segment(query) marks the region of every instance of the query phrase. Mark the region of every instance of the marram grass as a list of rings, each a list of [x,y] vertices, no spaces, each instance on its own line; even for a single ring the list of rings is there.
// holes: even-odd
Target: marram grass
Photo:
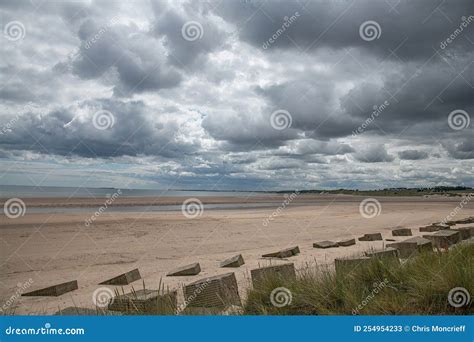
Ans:
[[[454,307],[448,300],[451,289],[464,288],[470,296],[474,296],[474,244],[461,244],[445,252],[425,253],[407,260],[400,264],[386,259],[375,259],[367,266],[360,266],[350,273],[336,275],[332,268],[322,266],[316,267],[309,265],[299,272],[297,279],[268,278],[260,288],[249,290],[247,300],[244,307],[244,314],[251,315],[413,315],[468,315],[474,313],[473,297],[461,307]],[[291,294],[291,302],[281,307],[272,304],[271,294],[277,287],[285,287]],[[458,302],[466,299],[457,297]]]

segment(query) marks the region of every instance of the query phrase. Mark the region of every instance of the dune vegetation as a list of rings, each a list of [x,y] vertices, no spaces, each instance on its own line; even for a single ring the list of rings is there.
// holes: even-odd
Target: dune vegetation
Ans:
[[[269,277],[257,288],[249,290],[247,300],[244,306],[244,314],[251,315],[416,315],[466,315],[474,313],[474,306],[469,294],[474,294],[474,244],[459,244],[447,252],[423,253],[399,263],[390,259],[374,259],[369,265],[361,265],[350,272],[335,272],[327,266],[317,267],[310,265],[299,271],[296,279],[284,279],[277,277]],[[277,301],[276,306],[272,303],[271,292],[280,287],[285,288],[286,292],[279,294],[284,298],[273,298],[273,302]],[[452,289],[457,288],[465,288],[460,292]],[[454,306],[449,303],[454,301]]]

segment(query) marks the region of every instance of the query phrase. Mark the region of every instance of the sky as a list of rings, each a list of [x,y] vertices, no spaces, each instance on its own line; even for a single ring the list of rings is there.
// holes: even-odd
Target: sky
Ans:
[[[1,43],[0,52],[0,185],[13,185],[179,189],[250,190],[421,187],[448,185],[474,186],[474,4],[473,0],[359,1],[262,1],[252,0],[198,1],[82,1],[3,0],[0,4]]]

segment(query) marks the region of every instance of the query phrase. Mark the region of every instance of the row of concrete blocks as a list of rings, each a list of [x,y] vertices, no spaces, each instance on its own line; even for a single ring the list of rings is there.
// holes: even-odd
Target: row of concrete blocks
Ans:
[[[450,229],[438,224],[434,224],[430,226],[444,227],[444,229],[436,230],[434,234],[417,237],[387,245],[388,249],[381,251],[374,252],[361,258],[354,258],[355,262],[365,260],[372,256],[396,256],[402,258],[406,258],[423,250],[432,251],[433,246],[440,248],[446,248],[463,240],[474,236],[474,227],[465,227]],[[75,280],[22,294],[25,296],[58,296],[71,291],[78,289],[78,282]],[[100,283],[102,285],[127,285],[134,281],[142,279],[138,269],[135,269]],[[169,276],[179,276],[196,275],[200,273],[201,269],[199,263],[195,263],[190,265],[184,266],[167,274]],[[316,248],[324,248],[344,246],[349,246],[355,244],[355,239],[349,239],[336,242],[326,241],[319,242],[312,244]],[[296,255],[300,252],[299,247],[297,246],[262,255],[264,257],[271,257],[284,258]],[[220,267],[239,267],[244,264],[243,256],[239,254],[220,263]],[[371,241],[382,240],[381,233],[373,233],[371,234],[366,234],[358,240],[361,241]],[[392,231],[393,236],[406,236],[411,235],[411,231],[407,228],[397,228]],[[336,259],[336,269],[340,268],[339,265],[352,263],[351,259]],[[461,223],[472,222],[471,218],[460,221]],[[421,227],[419,231],[424,231]]]
[[[195,308],[223,308],[227,306],[234,305],[240,306],[241,302],[236,279],[235,274],[233,272],[201,279],[184,286],[184,294],[186,303],[186,307]],[[147,313],[151,313],[164,308],[177,310],[177,290],[170,291],[163,293],[158,290],[152,290],[144,289],[117,296],[110,302],[108,309],[114,311],[120,311],[129,312],[138,311]],[[264,282],[266,278],[272,275],[278,275],[283,279],[295,278],[296,274],[294,264],[287,264],[264,267],[251,270],[251,277],[254,288],[258,288]],[[76,280],[23,294],[26,296],[57,296],[74,290],[78,288]],[[131,281],[136,280],[138,270],[133,270],[100,284],[110,284],[111,280],[116,285],[118,279]]]
[[[67,282],[22,294],[24,296],[58,296],[71,291],[78,289],[78,284],[76,280]],[[142,278],[138,269],[135,269],[117,276],[100,283],[100,285],[113,285],[118,286],[123,285],[127,285]],[[194,263],[192,264],[183,266],[168,273],[167,276],[191,276],[199,274],[201,271],[201,267],[199,263]],[[285,258],[294,256],[300,253],[299,246],[295,246],[278,251],[262,255],[262,257],[271,258]],[[347,239],[334,243],[327,241],[317,242],[312,245],[316,248],[327,248],[335,246],[349,246],[355,244],[355,239]],[[245,263],[241,254],[239,254],[223,261],[220,264],[221,267],[239,267]],[[366,234],[365,236],[372,240],[379,238],[380,233],[375,234]]]
[[[433,224],[426,226],[421,227],[419,228],[420,232],[435,232],[445,230],[459,231],[463,236],[471,236],[473,229],[474,231],[474,226],[462,227],[453,227],[452,223],[451,225],[439,223],[433,223]]]
[[[222,309],[232,306],[241,306],[242,304],[235,275],[235,273],[232,272],[224,274],[201,279],[184,286],[183,291],[184,293],[185,303],[179,312],[187,310],[190,311],[194,309]],[[164,294],[161,293],[157,290],[141,290],[135,292],[122,295],[115,297],[108,307],[109,310],[126,312],[138,310],[144,313],[152,313],[161,308],[167,308],[176,312],[178,311],[177,298],[177,289]],[[288,264],[277,265],[259,268],[251,270],[251,276],[253,287],[258,289],[269,276],[276,276],[282,279],[296,279],[296,274],[293,262]]]
[[[59,296],[65,293],[78,289],[78,284],[77,280],[74,280],[40,289],[22,294],[22,296]],[[127,285],[142,278],[138,269],[134,269],[102,282],[98,285],[113,285],[118,286],[123,285]],[[168,276],[179,275],[197,275],[201,270],[199,262],[190,265],[184,266],[167,274]],[[240,254],[221,262],[221,267],[238,267],[244,264],[243,256]]]
[[[366,252],[362,257],[335,259],[335,269],[338,274],[350,272],[356,268],[369,263],[374,259],[389,259],[399,264],[399,258],[407,258],[424,251],[433,251],[433,246],[448,246],[456,243],[464,239],[459,231],[440,231],[430,235],[426,235],[422,237],[415,237],[388,245],[386,249]],[[241,302],[234,272],[199,280],[184,286],[184,292],[187,308],[222,308],[233,305],[241,306]],[[141,307],[146,312],[161,305],[166,300],[171,307],[177,307],[177,290],[161,296],[158,291],[147,292],[143,289],[139,296],[134,293],[116,297],[113,303],[109,306],[110,310],[126,311],[127,307]],[[262,285],[268,277],[277,277],[287,280],[296,279],[296,274],[294,264],[275,265],[251,270],[252,285],[255,289]],[[276,251],[271,257],[277,256]]]
[[[474,227],[464,227],[452,228],[450,227],[456,223],[450,225],[446,225],[439,223],[434,223],[434,224],[419,228],[420,232],[435,232],[449,230],[459,233],[462,239],[466,239],[474,235]],[[313,248],[330,248],[353,245],[356,243],[354,239],[348,239],[335,242],[326,240],[313,243]],[[411,228],[397,227],[391,230],[393,236],[412,236],[412,232]],[[368,233],[357,239],[360,241],[381,241],[383,238],[381,233]],[[449,235],[453,235],[453,233],[439,233],[439,239],[446,240],[445,236]],[[433,237],[435,244],[438,240],[438,236]],[[468,220],[463,220],[460,222],[464,222]],[[426,238],[431,239],[431,236]],[[435,246],[439,246],[436,243]],[[458,235],[454,233],[455,236]]]
[[[78,289],[78,284],[77,280],[67,282],[32,291],[22,294],[22,296],[59,296],[65,293]],[[138,269],[135,269],[102,282],[98,285],[113,285],[118,286],[123,285],[127,285],[142,278]],[[183,266],[168,273],[167,276],[190,276],[199,274],[201,271],[200,263],[194,263],[192,264]],[[220,267],[239,267],[246,263],[245,262],[242,255],[237,255],[225,260],[220,263]],[[297,247],[288,248],[277,252],[264,255],[266,257],[277,257],[282,258],[298,254],[300,249]]]
[[[355,238],[350,238],[348,239],[344,239],[336,242],[332,241],[320,241],[313,243],[313,248],[321,248],[325,249],[326,248],[345,247],[357,244]],[[378,241],[383,240],[382,233],[367,233],[357,239],[360,241]],[[408,228],[399,227],[395,227],[397,228],[392,229],[392,236],[412,236],[412,230]]]
[[[377,258],[388,258],[398,263],[400,258],[406,258],[423,251],[433,251],[433,246],[448,246],[457,243],[474,235],[474,231],[471,228],[469,236],[463,235],[458,231],[442,231],[422,237],[413,237],[407,240],[388,245],[386,249],[382,250],[365,252],[365,256],[359,258],[345,259],[336,259],[335,264],[336,272],[347,271],[348,266],[351,270],[357,265],[363,264]],[[204,279],[194,282],[184,287],[185,299],[194,296],[194,300],[187,304],[191,307],[223,307],[226,305],[241,305],[234,273],[227,274]],[[263,284],[268,277],[277,277],[287,280],[296,279],[296,274],[294,264],[290,263],[289,264],[277,265],[251,270],[251,276],[253,287],[258,288]],[[293,254],[300,251],[297,247],[291,249]],[[271,257],[281,255],[273,253]],[[201,289],[202,290],[197,296],[196,294]]]
[[[188,265],[182,266],[168,273],[167,276],[190,276],[199,274],[201,272],[201,268],[199,263],[193,263]],[[242,266],[245,262],[241,254],[237,255],[225,260],[220,263],[220,267],[229,267],[234,268]]]
[[[73,281],[67,282],[55,285],[29,292],[23,294],[23,296],[59,296],[65,293],[78,289],[77,279]],[[102,282],[98,285],[113,285],[118,286],[123,285],[127,285],[142,278],[138,269],[135,269]],[[193,276],[199,274],[201,271],[201,267],[199,263],[194,263],[177,268],[166,275],[168,276]],[[300,253],[299,246],[295,246],[278,251],[262,255],[262,257],[267,257],[284,258],[296,255]],[[219,267],[239,267],[246,263],[245,262],[242,255],[239,254],[221,262]]]
[[[432,252],[434,247],[437,248],[446,249],[462,241],[474,237],[474,226],[460,229],[441,230],[434,233],[410,238],[403,241],[387,244],[387,248],[383,250],[366,252],[365,256],[352,258],[343,258],[335,260],[336,273],[351,271],[355,268],[361,265],[365,265],[371,262],[372,258],[389,258],[397,262],[401,259],[409,258],[423,252]]]
[[[192,264],[186,265],[178,268],[168,273],[167,276],[190,276],[199,274],[201,270],[200,263],[194,263]],[[262,255],[262,257],[267,258],[285,258],[289,257],[294,256],[300,253],[300,250],[298,246],[295,246],[287,248],[278,251]],[[243,258],[241,254],[239,254],[223,261],[220,263],[220,267],[240,267],[245,263]]]
[[[22,294],[22,296],[59,296],[65,293],[78,289],[78,284],[77,280],[71,281],[59,284],[36,290]],[[138,269],[134,269],[130,271],[112,278],[102,282],[98,285],[127,285],[142,278]]]

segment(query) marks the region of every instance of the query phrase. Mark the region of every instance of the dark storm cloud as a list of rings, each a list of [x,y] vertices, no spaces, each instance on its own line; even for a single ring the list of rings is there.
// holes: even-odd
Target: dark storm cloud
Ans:
[[[423,59],[433,54],[433,47],[437,48],[462,22],[462,18],[473,14],[473,5],[471,0],[461,0],[453,2],[425,0],[419,1],[373,1],[369,0],[357,1],[313,1],[301,2],[280,0],[270,1],[248,0],[250,1],[227,1],[216,7],[215,12],[238,27],[240,38],[256,46],[260,47],[281,28],[286,18],[298,13],[298,18],[286,28],[281,38],[276,39],[269,49],[276,48],[306,50],[325,48],[341,49],[353,47],[365,49],[382,57],[409,59]],[[369,20],[377,22],[380,27],[380,37],[374,41],[364,41],[359,35],[359,26]],[[461,52],[471,51],[470,42],[463,38],[454,42],[451,46]],[[474,32],[466,32],[470,39],[474,38]]]
[[[370,163],[389,162],[393,161],[394,157],[387,152],[385,145],[375,145],[363,148],[353,156],[359,161],[365,163]]]
[[[474,136],[472,133],[469,138],[463,139],[459,141],[447,141],[443,143],[443,145],[447,151],[450,156],[455,159],[474,159]]]
[[[314,154],[329,155],[342,155],[356,151],[348,144],[343,144],[332,141],[320,141],[308,139],[305,140],[299,140],[294,142],[290,144],[290,149],[297,155],[310,155]]]
[[[22,150],[30,150],[45,154],[55,154],[65,156],[77,155],[90,158],[99,157],[111,157],[127,155],[133,156],[144,155],[157,155],[172,158],[182,158],[183,154],[193,152],[197,146],[185,143],[180,143],[175,139],[179,128],[177,124],[171,123],[164,124],[151,121],[147,115],[145,105],[141,102],[125,102],[109,100],[83,101],[78,107],[63,108],[44,115],[36,115],[32,113],[24,113],[15,123],[14,128],[7,134],[0,135],[0,146],[5,149]],[[108,111],[105,115],[98,111]],[[106,127],[103,131],[100,127]],[[86,116],[81,115],[86,112]]]
[[[418,160],[427,159],[429,155],[428,153],[424,151],[412,150],[406,150],[398,153],[399,158],[403,160]]]
[[[288,111],[292,118],[292,128],[301,130],[307,132],[312,138],[326,138],[344,136],[349,134],[354,124],[351,124],[352,119],[344,117],[345,114],[334,108],[335,94],[334,84],[326,79],[309,79],[303,78],[256,90],[269,101],[270,107],[266,114],[270,117],[271,113],[276,110],[282,109]]]
[[[391,73],[382,71],[384,84],[364,83],[352,89],[341,99],[341,103],[347,115],[362,121],[374,111],[373,106],[378,106],[386,101],[389,103],[380,111],[375,120],[376,125],[369,125],[366,130],[377,130],[382,127],[385,132],[400,132],[410,125],[418,124],[429,125],[438,122],[442,125],[436,126],[437,130],[450,131],[447,119],[449,113],[457,108],[461,108],[469,112],[474,111],[474,104],[472,100],[474,93],[474,64],[467,59],[463,58],[457,59],[453,58],[446,62],[439,61],[426,65],[419,70],[411,65],[402,65],[398,67],[399,71]],[[432,131],[422,129],[417,135],[424,134],[425,131],[432,135]]]
[[[153,2],[153,7],[156,18],[156,22],[153,29],[154,33],[157,37],[164,37],[164,44],[169,50],[169,61],[178,67],[187,67],[193,64],[200,65],[204,62],[200,61],[206,54],[223,45],[226,34],[209,18],[206,3],[183,3],[182,11],[178,12],[175,8],[171,8],[162,2]]]
[[[182,77],[174,68],[166,63],[165,49],[161,47],[159,41],[140,31],[137,27],[131,26],[118,25],[113,22],[100,23],[90,18],[81,25],[78,35],[82,42],[78,56],[73,60],[73,71],[81,77],[87,79],[100,77],[112,67],[118,74],[118,82],[114,90],[117,95],[128,96],[136,92],[149,91],[175,87],[180,83]]]
[[[271,126],[270,119],[271,112],[268,113],[268,118],[252,113],[240,113],[232,111],[226,112],[217,112],[211,115],[206,116],[202,123],[203,128],[206,129],[213,138],[219,141],[224,141],[221,145],[222,149],[230,151],[255,150],[271,148],[275,148],[284,145],[286,141],[297,138],[296,131],[291,129],[283,130],[282,131],[276,130]]]

